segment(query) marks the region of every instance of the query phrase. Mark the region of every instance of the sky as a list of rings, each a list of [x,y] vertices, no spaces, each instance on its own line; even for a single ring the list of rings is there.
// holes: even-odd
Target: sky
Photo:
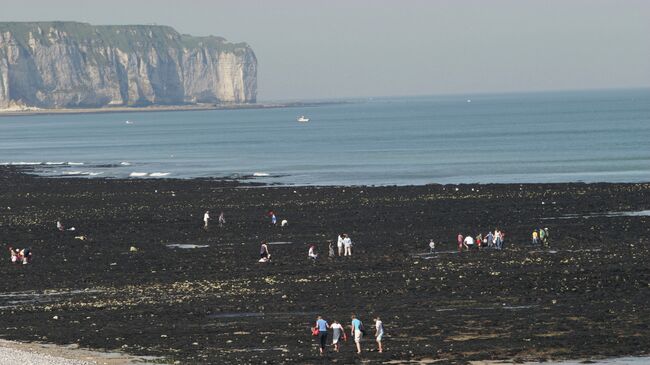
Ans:
[[[305,0],[213,0],[0,0],[0,21],[74,20],[96,24],[158,24],[171,26],[181,33],[222,36],[233,42],[248,42],[258,58],[258,100],[297,100],[360,97],[477,93],[650,87],[650,0]]]

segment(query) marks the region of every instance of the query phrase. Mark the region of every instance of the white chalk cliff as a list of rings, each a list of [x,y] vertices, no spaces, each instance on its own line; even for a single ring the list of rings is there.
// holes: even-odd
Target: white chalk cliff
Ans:
[[[0,23],[0,108],[24,107],[53,108],[156,105],[204,103],[255,103],[257,88],[257,60],[251,48],[245,43],[232,44],[219,36],[195,37],[179,34],[172,27],[152,25],[114,26],[96,26],[84,23],[66,22]]]

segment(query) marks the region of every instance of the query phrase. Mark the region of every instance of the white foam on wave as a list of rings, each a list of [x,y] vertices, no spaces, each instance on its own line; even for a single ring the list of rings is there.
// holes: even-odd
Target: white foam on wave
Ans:
[[[132,164],[129,162],[123,161],[119,163],[121,164],[119,165],[125,166],[129,166]]]
[[[64,170],[63,175],[80,176],[97,176],[103,174],[103,172],[80,171],[65,171]]]
[[[44,165],[62,165],[66,163],[64,162],[53,162],[49,161],[44,163],[46,164]]]
[[[170,175],[170,173],[168,172],[154,172],[149,174],[150,177],[161,177]]]
[[[254,172],[253,175],[255,177],[267,177],[271,175],[269,173],[261,172]]]
[[[82,162],[67,162],[67,165],[73,166],[84,165],[84,163]]]
[[[9,162],[5,164],[7,165],[40,165],[43,163],[41,162],[31,162],[20,161],[16,162]]]
[[[144,172],[132,172],[128,175],[131,177],[144,177],[148,176],[148,173]]]

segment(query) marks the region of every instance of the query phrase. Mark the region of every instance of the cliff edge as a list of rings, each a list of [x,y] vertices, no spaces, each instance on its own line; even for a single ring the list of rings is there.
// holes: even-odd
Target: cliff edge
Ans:
[[[52,108],[165,105],[204,103],[255,103],[257,88],[257,60],[251,48],[245,43],[229,43],[223,38],[214,36],[196,37],[180,34],[171,27],[154,25],[99,26],[74,22],[0,22],[0,109],[21,107]]]

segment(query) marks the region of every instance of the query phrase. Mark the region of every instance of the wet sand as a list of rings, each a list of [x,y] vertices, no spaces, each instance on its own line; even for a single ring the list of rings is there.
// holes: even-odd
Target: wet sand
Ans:
[[[12,341],[0,340],[0,365],[30,364],[31,365],[128,365],[141,364],[145,362],[155,362],[162,365],[159,359],[151,358],[143,358],[131,356],[116,352],[106,353],[81,349],[78,345],[60,346],[48,344],[34,343],[24,343]]]
[[[29,265],[12,265],[5,250],[0,270],[0,338],[77,345],[87,348],[163,357],[167,362],[189,364],[230,363],[407,363],[413,361],[459,364],[482,360],[538,361],[553,359],[583,359],[648,354],[650,313],[649,216],[640,215],[613,215],[608,213],[650,210],[650,184],[433,185],[412,187],[258,187],[242,183],[212,180],[172,180],[47,179],[21,174],[12,166],[0,168],[0,239],[3,245],[32,246],[35,260]],[[372,330],[372,315],[380,315],[386,328],[385,353],[378,354],[370,335],[363,341],[364,353],[356,356],[349,341],[340,352],[320,357],[309,327],[318,313],[347,324],[353,311]],[[459,232],[476,234],[497,227],[506,233],[506,250],[455,254],[455,236]],[[355,243],[353,258],[307,260],[308,244],[317,244],[321,254],[327,255],[327,240],[334,240],[339,232],[348,232]],[[551,236],[551,249],[527,246],[532,228],[548,226]],[[202,230],[202,214],[208,208],[214,218],[224,209],[228,225]],[[261,239],[282,243],[270,245],[273,263],[256,263]],[[269,227],[266,210],[275,209],[279,220],[288,219],[289,228]],[[77,231],[61,233],[55,229],[57,217]],[[428,238],[436,239],[440,253],[428,255]]]

